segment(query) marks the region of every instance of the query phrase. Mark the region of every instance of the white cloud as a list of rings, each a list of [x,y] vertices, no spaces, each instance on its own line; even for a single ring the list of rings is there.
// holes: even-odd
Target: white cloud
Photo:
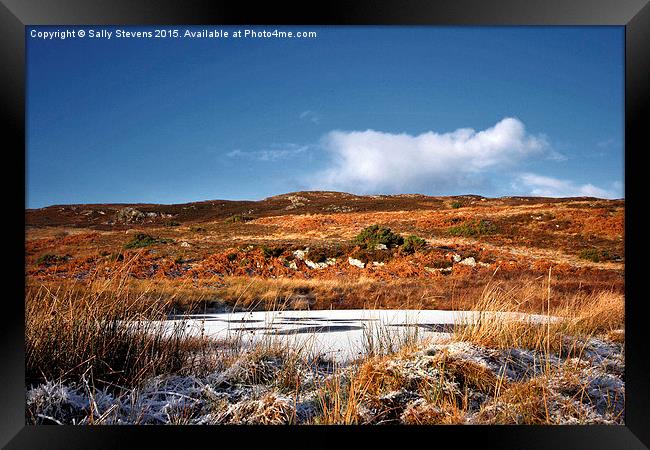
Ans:
[[[313,188],[341,190],[363,193],[375,191],[391,192],[404,192],[419,189],[449,191],[455,189],[463,191],[470,185],[475,185],[486,171],[511,165],[525,158],[546,152],[548,146],[543,136],[532,136],[526,132],[524,124],[516,118],[505,118],[494,126],[478,132],[469,128],[463,128],[447,133],[428,132],[415,136],[407,134],[393,134],[373,130],[359,131],[332,131],[323,138],[322,145],[331,156],[330,166],[322,172],[310,176]]]
[[[554,150],[550,150],[548,153],[547,159],[557,162],[563,162],[568,160],[568,157],[562,153],[559,152]]]
[[[310,147],[308,146],[299,146],[295,144],[287,144],[277,145],[277,144],[270,147],[277,147],[258,151],[242,151],[237,149],[227,153],[226,155],[231,158],[242,158],[266,162],[273,162],[292,157],[305,151]]]
[[[611,190],[606,190],[590,184],[586,184],[580,185],[570,181],[529,173],[525,173],[518,176],[512,187],[517,190],[525,190],[527,194],[535,196],[550,197],[580,197],[582,196],[604,198],[622,198],[622,185],[619,181],[614,183]]]
[[[609,148],[615,145],[616,143],[614,139],[613,138],[610,138],[602,140],[598,142],[597,141],[597,146],[601,147],[602,148]]]
[[[309,110],[307,110],[302,112],[299,116],[300,119],[303,120],[309,121],[315,124],[319,124],[320,122],[320,117],[316,112]]]

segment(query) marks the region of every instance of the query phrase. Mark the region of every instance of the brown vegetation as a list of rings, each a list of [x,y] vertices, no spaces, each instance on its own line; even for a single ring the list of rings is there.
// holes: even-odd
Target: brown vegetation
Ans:
[[[321,424],[392,423],[421,424],[486,423],[621,423],[622,355],[593,361],[600,345],[615,355],[624,344],[624,202],[583,198],[574,199],[395,196],[358,196],[324,191],[274,197],[257,202],[212,201],[182,205],[83,205],[57,206],[26,212],[26,385],[82,386],[89,404],[76,410],[50,408],[51,391],[39,391],[27,406],[30,423],[120,423],[116,405],[103,411],[94,395],[107,388],[122,404],[137,403],[142,395],[161,396],[155,380],[177,377],[212,377],[161,417],[129,416],[129,423],[317,423]],[[377,328],[367,330],[366,355],[348,367],[339,367],[319,357],[268,342],[244,350],[239,341],[219,342],[188,336],[182,328],[164,330],[157,324],[171,312],[302,308],[325,309],[373,308],[474,310],[481,320],[458,324],[447,342],[427,344],[410,335],[398,342]],[[541,314],[537,322],[502,319],[495,311]],[[389,240],[354,239],[373,225]]]

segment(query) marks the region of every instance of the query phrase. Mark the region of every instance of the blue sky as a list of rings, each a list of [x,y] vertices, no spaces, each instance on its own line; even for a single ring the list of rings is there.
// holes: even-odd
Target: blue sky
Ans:
[[[363,194],[386,193],[421,193],[431,195],[478,194],[487,196],[524,195],[623,197],[624,95],[624,29],[620,27],[277,27],[287,31],[317,31],[317,38],[137,39],[42,39],[29,37],[30,30],[55,31],[66,27],[27,27],[27,208],[69,203],[176,203],[215,199],[256,199],[297,190],[338,190]],[[248,28],[272,30],[276,27],[217,27],[229,31]],[[156,27],[118,27],[127,30],[152,30]]]

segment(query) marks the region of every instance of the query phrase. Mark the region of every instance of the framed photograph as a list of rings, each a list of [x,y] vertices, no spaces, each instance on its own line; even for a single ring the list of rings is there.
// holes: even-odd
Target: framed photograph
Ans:
[[[178,447],[191,437],[326,443],[359,435],[368,440],[444,438],[458,445],[506,448],[639,449],[648,447],[648,354],[643,287],[643,153],[646,143],[650,8],[645,1],[607,2],[362,2],[296,6],[195,2],[23,2],[2,0],[3,108],[16,144],[6,153],[22,155],[24,196],[11,196],[24,220],[11,241],[22,272],[6,277],[16,292],[7,299],[3,346],[1,441],[8,448],[117,448],[142,443]]]

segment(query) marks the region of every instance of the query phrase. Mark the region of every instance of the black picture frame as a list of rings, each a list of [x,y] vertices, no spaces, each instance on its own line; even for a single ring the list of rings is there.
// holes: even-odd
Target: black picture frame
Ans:
[[[132,448],[139,439],[149,447],[177,447],[187,445],[189,438],[201,437],[222,446],[226,435],[244,444],[251,444],[250,438],[278,439],[276,445],[330,446],[360,436],[364,447],[397,438],[397,444],[415,444],[507,448],[638,449],[650,447],[650,389],[650,363],[642,266],[648,247],[643,235],[644,177],[641,159],[648,148],[647,116],[650,80],[650,7],[647,0],[473,0],[439,1],[414,0],[389,2],[365,0],[293,4],[289,3],[149,0],[145,1],[57,0],[0,0],[0,45],[2,49],[0,84],[5,141],[13,137],[14,146],[4,146],[6,154],[18,155],[17,165],[23,164],[23,171],[14,168],[17,184],[25,181],[25,26],[30,25],[192,24],[365,25],[616,25],[625,27],[625,134],[626,344],[626,399],[625,426],[483,426],[375,427],[115,427],[25,426],[24,342],[24,219],[25,202],[13,185],[4,191],[12,200],[5,225],[17,237],[6,244],[12,256],[5,271],[5,283],[12,288],[4,298],[5,322],[0,328],[0,444],[9,448]]]

